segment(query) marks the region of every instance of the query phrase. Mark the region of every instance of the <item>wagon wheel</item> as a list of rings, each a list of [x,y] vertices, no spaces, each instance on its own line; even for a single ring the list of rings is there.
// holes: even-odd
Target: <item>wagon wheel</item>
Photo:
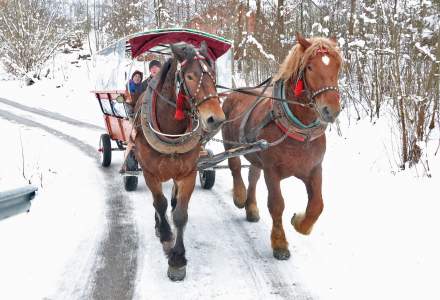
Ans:
[[[202,188],[205,189],[210,189],[214,186],[215,180],[215,170],[213,169],[207,169],[199,171],[199,180]],[[211,150],[207,149],[205,150],[208,152],[208,156],[211,157],[213,156],[213,152]]]
[[[124,176],[123,179],[124,183],[124,187],[126,191],[134,191],[137,189],[138,181],[138,177],[136,176]]]
[[[101,158],[101,166],[106,167],[110,166],[111,162],[112,153],[110,136],[107,134],[102,134],[100,137],[99,150]]]
[[[126,191],[133,191],[137,189],[138,183],[138,177],[129,175],[130,176],[124,176],[123,179],[124,183],[124,187]],[[127,171],[137,171],[138,169],[138,163],[136,160],[132,151],[131,150],[127,157],[126,162]]]

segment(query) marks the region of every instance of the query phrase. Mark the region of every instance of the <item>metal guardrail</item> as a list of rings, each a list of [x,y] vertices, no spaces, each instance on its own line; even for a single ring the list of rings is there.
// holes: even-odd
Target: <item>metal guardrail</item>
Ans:
[[[0,192],[0,220],[25,212],[29,212],[31,204],[31,200],[35,197],[38,188],[30,185],[25,187],[19,188],[13,190],[9,190],[4,192]]]

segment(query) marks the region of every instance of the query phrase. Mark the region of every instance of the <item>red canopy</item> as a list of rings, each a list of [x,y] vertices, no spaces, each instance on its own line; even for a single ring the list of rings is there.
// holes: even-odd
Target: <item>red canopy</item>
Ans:
[[[149,31],[142,33],[136,34],[128,38],[127,42],[130,45],[132,58],[134,58],[158,46],[167,46],[174,43],[185,42],[193,45],[196,47],[200,47],[201,42],[204,41],[207,43],[210,54],[216,59],[228,51],[231,46],[231,42],[225,39],[204,32],[188,29],[166,29],[160,30]]]

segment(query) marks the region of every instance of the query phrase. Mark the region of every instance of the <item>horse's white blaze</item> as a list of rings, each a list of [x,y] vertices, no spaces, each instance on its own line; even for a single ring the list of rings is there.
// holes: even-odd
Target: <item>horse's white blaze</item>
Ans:
[[[330,61],[330,58],[326,55],[325,54],[322,58],[322,60],[325,65],[329,65]]]

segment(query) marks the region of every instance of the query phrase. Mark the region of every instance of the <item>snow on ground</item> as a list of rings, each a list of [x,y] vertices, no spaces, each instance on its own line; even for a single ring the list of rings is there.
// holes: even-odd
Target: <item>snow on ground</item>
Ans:
[[[99,186],[102,180],[96,170],[97,166],[96,161],[85,156],[76,149],[43,131],[9,122],[0,118],[0,127],[4,141],[8,141],[7,146],[2,147],[0,162],[0,190],[6,190],[25,185],[29,180],[40,189],[32,203],[30,213],[9,218],[0,222],[1,245],[0,250],[0,280],[1,284],[0,299],[41,299],[57,292],[56,287],[64,283],[62,274],[72,274],[73,271],[86,274],[90,273],[90,261],[96,254],[96,243],[103,231],[105,222],[102,195],[102,191],[92,186]],[[71,263],[78,254],[83,257],[83,261]],[[23,177],[23,160],[24,156],[24,175],[27,179]],[[77,277],[78,284],[82,277]],[[82,280],[87,281],[86,275]]]
[[[393,152],[392,132],[386,117],[372,125],[368,120],[350,124],[341,116],[342,137],[337,134],[335,126],[328,132],[327,154],[324,162],[323,189],[325,209],[310,236],[301,236],[289,225],[292,214],[305,210],[307,195],[301,182],[293,178],[284,180],[281,184],[285,199],[284,225],[292,256],[288,262],[278,262],[272,256],[270,245],[271,219],[266,207],[267,192],[262,178],[257,191],[261,220],[256,225],[244,222],[244,211],[234,208],[231,197],[232,180],[228,170],[218,170],[216,184],[211,192],[196,188],[189,210],[189,222],[185,237],[189,263],[186,281],[172,284],[166,277],[166,260],[153,233],[153,210],[150,196],[142,179],[138,190],[131,194],[140,241],[140,251],[134,299],[172,299],[178,294],[183,299],[209,298],[228,299],[280,299],[289,297],[270,287],[270,281],[278,277],[301,290],[308,291],[314,299],[440,299],[440,292],[436,286],[440,273],[440,244],[437,231],[440,227],[438,195],[439,158],[431,156],[437,144],[429,144],[431,178],[425,177],[422,166],[403,172],[396,172],[397,159]],[[26,183],[22,175],[22,148],[25,156],[25,173],[40,189],[29,213],[0,221],[0,234],[2,241],[0,248],[0,299],[58,299],[61,287],[68,287],[71,282],[78,287],[88,287],[86,274],[100,238],[105,230],[103,178],[96,160],[54,135],[0,118],[0,130],[7,147],[2,147],[0,158],[0,190]],[[0,81],[0,97],[32,107],[40,108],[103,127],[100,109],[90,93],[86,62],[80,61],[79,68],[70,66],[67,59],[64,63],[67,82],[57,79],[40,81],[28,88],[15,81]],[[33,120],[77,138],[95,148],[100,130],[81,128],[45,118],[1,103],[0,109]],[[69,298],[78,299],[75,288],[70,286]],[[212,143],[213,148],[220,152],[221,145]],[[113,169],[120,165],[120,158],[114,162]],[[168,197],[170,185],[166,183],[165,190]],[[247,179],[247,170],[243,169],[243,177]]]

